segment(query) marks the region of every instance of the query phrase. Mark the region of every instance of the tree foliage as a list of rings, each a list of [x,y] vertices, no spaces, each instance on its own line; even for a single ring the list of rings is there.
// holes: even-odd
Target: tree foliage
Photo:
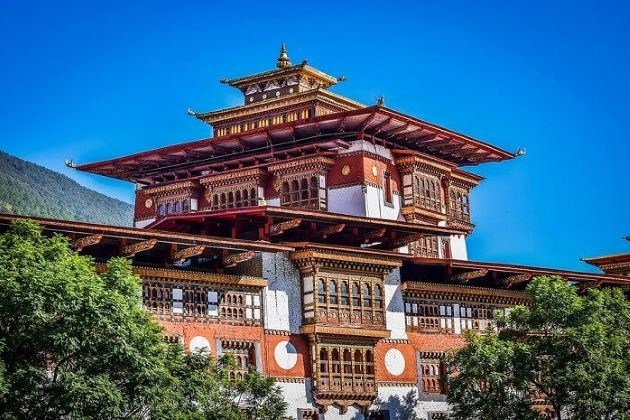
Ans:
[[[283,418],[287,405],[280,390],[272,378],[264,377],[252,366],[242,379],[234,377],[233,373],[236,366],[233,356],[228,353],[215,360],[204,352],[192,353],[184,353],[180,346],[172,346],[169,352],[168,361],[169,369],[175,382],[171,396],[160,406],[156,408],[156,417],[165,419],[210,420],[273,420]]]
[[[14,223],[6,234],[0,236],[0,322],[0,359],[3,365],[4,394],[0,398],[0,410],[6,418],[118,418],[139,416],[152,404],[168,374],[162,362],[164,349],[159,326],[152,321],[139,305],[140,279],[131,272],[130,262],[123,259],[113,259],[108,264],[108,272],[102,276],[97,275],[90,259],[70,251],[67,238],[56,235],[50,238],[42,236],[37,224],[21,221]]]
[[[500,332],[488,331],[481,335],[469,334],[467,346],[455,354],[452,365],[455,373],[450,381],[448,401],[453,405],[453,418],[460,419],[480,418],[487,419],[530,419],[539,418],[540,410],[535,407],[536,402],[547,401],[561,419],[567,415],[572,419],[623,419],[630,411],[630,305],[619,289],[590,290],[587,295],[580,295],[575,287],[556,277],[537,277],[528,285],[527,292],[530,298],[530,306],[514,308],[509,315],[500,319]]]
[[[77,254],[70,249],[67,238],[57,235],[50,237],[42,236],[38,224],[25,221],[13,222],[7,233],[0,235],[0,376],[0,419],[122,419],[270,419],[280,418],[286,407],[279,390],[271,380],[252,370],[241,380],[229,380],[229,372],[234,366],[234,360],[226,356],[215,363],[206,355],[186,355],[181,347],[166,346],[161,329],[140,306],[140,278],[133,274],[129,260],[116,258],[109,261],[106,272],[100,276],[95,272],[92,260]]]

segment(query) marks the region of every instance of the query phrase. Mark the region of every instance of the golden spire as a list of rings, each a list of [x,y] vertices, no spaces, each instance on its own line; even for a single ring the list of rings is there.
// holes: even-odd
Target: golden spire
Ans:
[[[277,60],[277,67],[279,68],[283,68],[287,67],[291,65],[291,63],[287,54],[285,45],[284,42],[281,46],[280,54]]]

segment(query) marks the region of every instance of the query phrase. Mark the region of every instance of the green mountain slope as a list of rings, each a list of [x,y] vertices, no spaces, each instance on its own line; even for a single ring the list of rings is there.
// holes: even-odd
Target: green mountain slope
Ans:
[[[84,187],[66,176],[32,163],[7,154],[0,150],[0,212],[33,216],[90,222],[94,223],[128,226],[132,225],[133,205],[109,197]]]

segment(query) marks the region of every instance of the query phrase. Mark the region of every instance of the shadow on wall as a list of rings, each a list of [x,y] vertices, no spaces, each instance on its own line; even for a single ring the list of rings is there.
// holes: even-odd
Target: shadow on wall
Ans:
[[[389,417],[385,417],[377,411],[371,410],[367,417],[368,420],[387,420],[420,420],[415,411],[418,401],[415,391],[410,391],[402,398],[398,395],[390,395],[386,401],[379,398],[373,404],[389,411]],[[354,420],[359,420],[356,416]]]

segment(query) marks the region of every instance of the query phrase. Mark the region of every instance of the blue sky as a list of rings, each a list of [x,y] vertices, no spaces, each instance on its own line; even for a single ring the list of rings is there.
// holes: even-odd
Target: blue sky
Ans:
[[[0,0],[0,149],[58,171],[91,188],[131,203],[133,185],[73,171],[64,167],[65,158],[84,163],[207,136],[210,128],[185,114],[188,107],[200,112],[240,104],[240,94],[217,81],[273,68],[280,43],[285,41],[292,61],[308,59],[310,64],[331,74],[349,77],[334,90],[369,105],[384,94],[387,106],[514,151],[519,147],[527,148],[527,156],[499,164],[486,164],[471,170],[487,178],[472,195],[472,212],[477,228],[469,240],[470,259],[590,270],[578,257],[628,251],[630,244],[620,238],[630,234],[630,195],[628,191],[630,64],[629,2],[469,2],[241,2],[214,4],[199,1],[91,2]]]

